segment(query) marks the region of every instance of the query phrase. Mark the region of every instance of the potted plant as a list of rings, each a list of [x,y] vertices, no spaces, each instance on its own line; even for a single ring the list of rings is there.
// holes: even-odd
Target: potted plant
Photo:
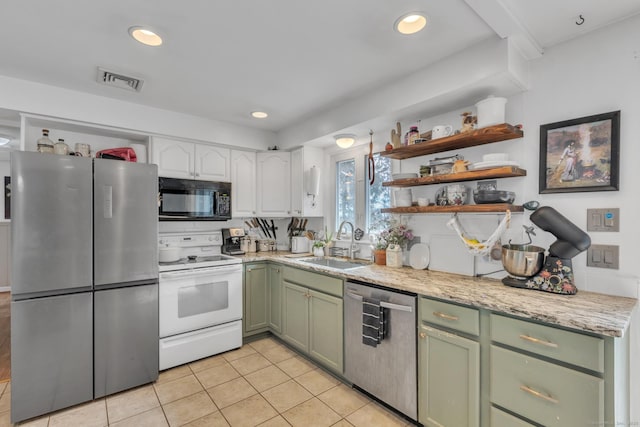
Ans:
[[[315,240],[312,246],[313,255],[316,256],[324,256],[324,254],[325,242],[321,240]]]
[[[373,245],[372,246],[372,252],[375,264],[380,265],[386,265],[386,250],[388,245],[386,241],[380,236],[372,236]]]
[[[329,232],[325,226],[325,228],[324,237],[322,241],[324,250],[324,255],[329,257],[330,253],[330,249],[333,245],[333,239],[332,241],[333,236],[333,232]]]

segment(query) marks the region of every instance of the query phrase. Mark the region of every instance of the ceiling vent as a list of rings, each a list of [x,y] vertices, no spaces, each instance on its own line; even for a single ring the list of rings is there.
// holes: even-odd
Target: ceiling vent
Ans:
[[[98,67],[97,82],[107,85],[137,92],[141,91],[144,81],[138,78],[124,75]]]

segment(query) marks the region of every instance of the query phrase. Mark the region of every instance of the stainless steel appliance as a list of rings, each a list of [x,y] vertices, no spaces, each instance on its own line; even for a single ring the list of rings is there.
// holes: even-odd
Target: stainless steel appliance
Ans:
[[[414,420],[417,420],[417,358],[416,335],[416,296],[397,292],[354,281],[347,281],[344,291],[345,365],[345,377],[356,386]],[[384,314],[386,324],[384,338],[374,347],[364,343],[363,330],[363,298],[378,303]]]
[[[11,156],[11,176],[14,183],[12,199],[12,303],[11,307],[12,421],[16,422],[153,381],[158,377],[158,268],[156,247],[157,229],[157,167],[153,165],[69,156],[53,156],[27,152],[14,152]]]
[[[244,229],[240,228],[223,228],[222,231],[223,242],[222,251],[224,254],[233,255],[243,255],[244,253],[241,247],[242,239],[245,235]]]
[[[158,182],[158,201],[159,205],[158,210],[160,221],[173,220],[182,220],[224,221],[231,219],[231,183],[159,177]]]
[[[160,295],[159,299],[160,319],[160,334],[159,345],[161,370],[241,347],[242,343],[242,263],[241,259],[221,254],[222,235],[220,231],[192,233],[161,233],[158,242],[160,246],[167,245],[180,248],[183,258],[174,262],[160,263]]]

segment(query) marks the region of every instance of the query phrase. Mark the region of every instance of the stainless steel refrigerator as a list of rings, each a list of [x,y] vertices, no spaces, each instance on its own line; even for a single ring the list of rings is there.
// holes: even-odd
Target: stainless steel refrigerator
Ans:
[[[158,377],[158,271],[157,248],[157,166],[113,160],[51,155],[31,152],[14,152],[11,156],[11,177],[13,185],[11,210],[12,254],[11,351],[12,385],[11,419],[16,422],[153,381]]]

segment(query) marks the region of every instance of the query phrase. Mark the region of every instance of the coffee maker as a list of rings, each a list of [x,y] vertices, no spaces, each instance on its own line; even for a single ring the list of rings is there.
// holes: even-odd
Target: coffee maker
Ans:
[[[245,253],[241,249],[241,240],[245,235],[244,228],[222,228],[222,234],[223,238],[222,253],[229,255],[242,255]]]

